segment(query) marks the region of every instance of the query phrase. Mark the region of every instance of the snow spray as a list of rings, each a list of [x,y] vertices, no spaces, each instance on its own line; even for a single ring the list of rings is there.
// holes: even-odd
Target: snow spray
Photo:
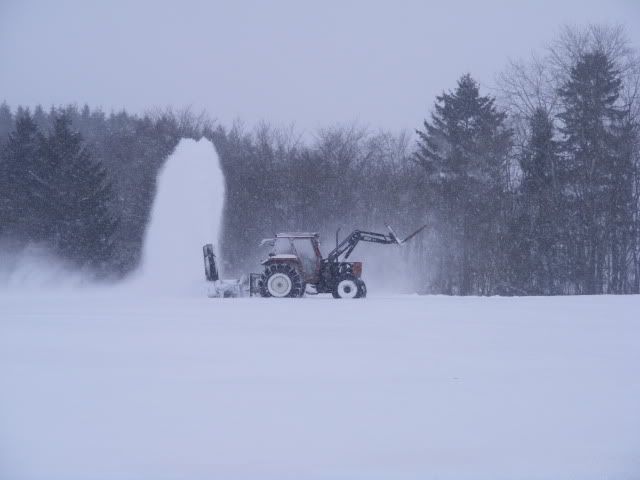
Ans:
[[[225,181],[214,145],[206,139],[198,141],[183,138],[158,174],[156,195],[145,237],[141,269],[135,283],[141,287],[165,294],[198,294],[204,287],[204,272],[202,250],[203,244],[212,243],[217,246],[220,236],[225,194]]]
[[[44,247],[32,244],[27,244],[18,248],[0,244],[0,295],[4,292],[37,291],[50,290],[58,292],[62,290],[74,290],[88,285],[90,281],[82,272],[74,271],[72,267],[56,257],[53,253]]]

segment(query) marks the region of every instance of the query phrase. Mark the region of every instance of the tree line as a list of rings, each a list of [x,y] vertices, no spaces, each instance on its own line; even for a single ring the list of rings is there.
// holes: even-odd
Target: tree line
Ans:
[[[331,239],[336,228],[383,228],[386,221],[399,224],[406,230],[428,223],[428,231],[380,264],[383,273],[399,272],[410,280],[410,288],[421,293],[550,295],[559,294],[640,293],[640,101],[640,65],[621,28],[591,26],[577,29],[565,28],[548,48],[525,61],[513,62],[499,75],[497,87],[487,94],[469,73],[462,75],[456,84],[436,98],[430,115],[414,134],[370,130],[351,124],[319,129],[310,140],[291,129],[262,124],[250,130],[237,123],[227,128],[191,111],[157,111],[141,116],[72,106],[48,110],[0,107],[0,236],[6,248],[18,248],[28,242],[44,244],[61,257],[101,276],[122,277],[135,269],[140,258],[144,231],[153,199],[156,173],[181,138],[209,138],[217,147],[227,184],[222,252],[229,275],[254,270],[262,253],[256,247],[257,240],[283,230],[314,230]]]

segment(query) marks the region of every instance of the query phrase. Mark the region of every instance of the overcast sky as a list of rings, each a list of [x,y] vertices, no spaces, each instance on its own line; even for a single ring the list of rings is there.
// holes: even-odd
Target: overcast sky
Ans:
[[[297,126],[307,131],[332,123],[356,120],[373,128],[412,129],[420,124],[440,91],[452,88],[460,75],[468,71],[488,88],[509,57],[518,58],[546,44],[562,24],[622,23],[634,44],[640,46],[640,0],[439,1],[224,1],[52,0],[48,1],[0,0],[0,101],[5,100],[11,105],[87,103],[107,110],[125,108],[139,113],[155,106],[191,106],[196,110],[204,109],[224,124],[241,117],[248,125],[264,119]]]

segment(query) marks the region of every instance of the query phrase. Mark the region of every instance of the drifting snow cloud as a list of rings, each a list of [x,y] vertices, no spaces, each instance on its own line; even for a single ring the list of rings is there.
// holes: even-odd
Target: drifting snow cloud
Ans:
[[[0,247],[0,290],[18,290],[22,291],[48,289],[63,289],[76,288],[90,283],[88,277],[78,271],[74,271],[71,267],[55,257],[50,251],[43,247],[35,245],[29,245],[20,249],[6,247]]]

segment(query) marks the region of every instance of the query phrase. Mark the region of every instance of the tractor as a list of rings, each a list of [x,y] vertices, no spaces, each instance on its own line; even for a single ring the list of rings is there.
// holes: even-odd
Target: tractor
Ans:
[[[279,233],[275,237],[262,240],[260,246],[269,246],[270,250],[267,256],[261,263],[265,270],[260,274],[249,274],[249,294],[265,297],[286,298],[302,297],[306,294],[331,293],[334,298],[365,298],[367,293],[366,285],[362,278],[362,263],[346,261],[360,241],[382,244],[394,244],[401,245],[422,231],[425,225],[401,241],[391,227],[387,226],[389,234],[355,230],[340,242],[336,231],[336,246],[324,259],[320,250],[320,237],[318,233]],[[218,282],[219,288],[222,292],[221,296],[238,296],[234,294],[225,295],[230,291],[242,292],[242,281],[219,281],[212,246],[206,244],[204,248],[205,269],[207,280]]]

